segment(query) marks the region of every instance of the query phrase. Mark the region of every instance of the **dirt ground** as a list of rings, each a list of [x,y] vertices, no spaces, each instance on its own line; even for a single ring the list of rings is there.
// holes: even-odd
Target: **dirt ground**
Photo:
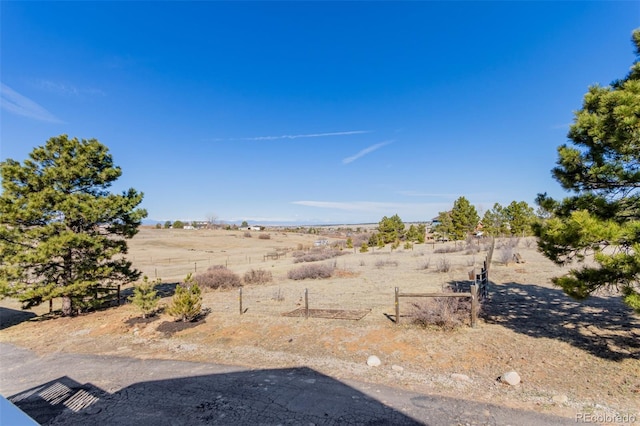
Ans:
[[[490,270],[489,300],[483,302],[478,328],[464,326],[451,332],[412,325],[409,316],[414,299],[400,299],[401,322],[395,325],[394,287],[408,293],[438,291],[453,283],[468,284],[468,272],[481,267],[489,244],[480,242],[478,251],[465,249],[452,253],[436,253],[444,247],[454,247],[454,243],[419,244],[410,249],[375,249],[367,253],[346,249],[344,255],[327,261],[338,269],[330,279],[295,281],[287,278],[287,272],[301,265],[294,263],[293,251],[312,247],[317,239],[327,239],[331,243],[347,237],[336,233],[326,236],[276,231],[253,231],[248,238],[243,231],[143,229],[130,243],[129,259],[149,278],[162,277],[163,304],[169,304],[174,286],[190,272],[198,273],[213,265],[224,265],[242,277],[249,270],[265,269],[273,274],[273,283],[243,287],[241,316],[238,290],[208,290],[203,293],[203,305],[210,313],[198,323],[176,323],[165,313],[144,321],[136,307],[128,304],[71,318],[48,316],[48,305],[22,312],[14,299],[0,301],[0,340],[44,353],[68,352],[201,361],[264,368],[309,367],[329,376],[385,384],[419,392],[458,397],[575,418],[578,413],[601,413],[608,419],[633,418],[640,423],[640,320],[613,295],[601,294],[579,304],[551,285],[550,278],[564,272],[537,252],[534,239],[520,239],[511,252],[520,254],[525,263],[503,262],[510,257],[506,240],[497,242]],[[359,320],[290,317],[282,315],[304,306],[305,288],[311,309],[338,309],[369,312]],[[518,372],[523,382],[514,388],[495,379],[512,369]],[[365,363],[370,355],[378,355],[383,365],[371,368]],[[451,264],[449,272],[436,271],[443,261]],[[264,256],[275,251],[281,254],[277,259]],[[270,238],[258,238],[267,232]]]

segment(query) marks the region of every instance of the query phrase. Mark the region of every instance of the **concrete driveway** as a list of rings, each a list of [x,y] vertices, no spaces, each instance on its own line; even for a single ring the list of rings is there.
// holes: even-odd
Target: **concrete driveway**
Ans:
[[[286,369],[257,370],[203,363],[163,360],[142,360],[134,358],[55,353],[40,357],[30,351],[7,344],[0,344],[0,393],[42,425],[290,425],[485,425],[575,425],[574,420],[457,399],[419,394],[378,385],[334,379],[306,367]],[[5,424],[0,412],[0,424]]]

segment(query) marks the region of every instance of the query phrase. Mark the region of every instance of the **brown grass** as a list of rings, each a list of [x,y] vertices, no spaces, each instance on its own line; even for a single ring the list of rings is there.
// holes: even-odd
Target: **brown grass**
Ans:
[[[454,243],[416,244],[413,251],[391,250],[389,246],[360,253],[357,247],[340,257],[331,277],[319,280],[295,280],[287,277],[294,264],[291,255],[265,260],[266,252],[307,250],[319,236],[310,234],[272,232],[268,242],[244,237],[242,231],[202,230],[144,229],[131,241],[129,258],[144,275],[162,277],[162,303],[167,304],[176,284],[190,272],[205,270],[211,265],[221,265],[239,276],[258,268],[272,273],[273,282],[243,288],[244,315],[238,315],[238,290],[225,290],[203,293],[203,307],[212,310],[206,322],[178,332],[169,339],[156,327],[171,318],[164,313],[148,324],[131,325],[126,322],[140,315],[133,304],[72,318],[59,318],[41,321],[49,306],[40,306],[24,314],[15,300],[6,299],[0,302],[0,341],[14,343],[40,352],[71,351],[149,358],[168,358],[245,365],[257,368],[275,368],[304,365],[329,375],[405,387],[415,391],[452,396],[573,417],[577,412],[636,413],[640,410],[640,320],[620,303],[620,297],[603,294],[581,303],[570,299],[550,283],[550,278],[568,271],[543,258],[535,249],[524,244],[517,250],[526,261],[526,267],[502,264],[497,257],[491,266],[490,299],[484,303],[478,329],[462,326],[453,331],[427,330],[404,321],[394,325],[394,286],[405,292],[436,292],[454,282],[468,279],[469,261],[473,256],[480,265],[489,245],[480,241],[481,252],[469,256],[460,251],[446,254],[451,266],[448,272],[436,272],[434,249]],[[371,310],[360,321],[290,318],[281,315],[303,306],[306,287],[311,309]],[[509,370],[519,371],[524,383],[516,389],[496,384],[495,378]],[[373,353],[384,362],[374,373],[364,362]],[[375,268],[380,256],[398,261],[398,267]],[[472,379],[468,384],[451,381],[451,373],[465,373]],[[401,316],[409,315],[412,301],[401,300]],[[568,403],[554,403],[552,397],[559,394],[568,396]],[[23,322],[14,325],[6,318],[17,313]],[[184,342],[194,349],[189,351],[178,350]],[[394,364],[404,367],[403,374],[391,369]],[[38,315],[39,321],[29,321],[28,313]],[[432,258],[428,270],[419,266]],[[53,309],[60,309],[56,299]]]

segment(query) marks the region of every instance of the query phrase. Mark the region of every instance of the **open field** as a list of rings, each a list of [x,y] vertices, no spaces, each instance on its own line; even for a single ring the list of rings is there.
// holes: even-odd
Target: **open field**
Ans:
[[[204,320],[182,328],[164,314],[147,321],[140,320],[138,310],[130,304],[73,318],[34,319],[10,326],[6,319],[20,306],[14,300],[1,301],[3,319],[0,341],[13,343],[42,353],[55,351],[203,361],[266,368],[306,366],[336,378],[350,378],[405,388],[415,391],[465,398],[572,417],[577,413],[640,414],[640,321],[614,296],[600,295],[580,304],[572,300],[550,284],[550,279],[563,271],[540,255],[532,239],[521,239],[514,249],[527,263],[502,263],[507,250],[497,243],[491,267],[490,300],[484,303],[478,328],[465,327],[451,332],[416,327],[404,316],[400,325],[394,324],[394,287],[412,293],[437,291],[454,282],[465,282],[472,267],[478,270],[486,255],[487,244],[479,243],[479,251],[463,249],[452,253],[434,252],[455,243],[421,244],[409,250],[374,249],[367,253],[345,249],[345,254],[323,262],[336,266],[336,273],[330,279],[293,281],[286,274],[302,264],[294,264],[293,251],[312,247],[317,239],[327,239],[332,243],[346,237],[260,231],[246,237],[244,231],[143,229],[130,243],[130,260],[150,278],[161,277],[168,304],[173,287],[189,272],[201,272],[211,265],[224,265],[242,277],[250,269],[271,271],[274,282],[264,285],[250,285],[243,287],[243,316],[239,311],[238,290],[205,290],[203,305],[211,311]],[[287,318],[281,314],[303,307],[306,288],[311,309],[370,310],[361,320]],[[516,370],[524,380],[516,388],[496,382],[496,378],[509,370]],[[382,361],[380,368],[367,367],[367,356],[376,354]],[[449,272],[436,272],[437,265],[445,260],[451,264]],[[401,314],[409,314],[412,301],[402,299]],[[271,252],[287,253],[277,259],[264,257]],[[36,316],[46,313],[48,305],[34,309]],[[259,238],[260,233],[270,233],[270,239]],[[460,380],[456,373],[468,376],[469,380]]]

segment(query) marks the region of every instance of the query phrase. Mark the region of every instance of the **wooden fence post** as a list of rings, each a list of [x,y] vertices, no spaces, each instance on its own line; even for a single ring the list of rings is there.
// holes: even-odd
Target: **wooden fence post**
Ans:
[[[471,298],[471,326],[472,328],[476,328],[477,323],[478,303],[478,288],[476,284],[470,286]]]
[[[243,314],[242,299],[242,288],[240,288],[239,291],[239,312],[241,316]]]
[[[398,325],[400,320],[399,307],[399,288],[397,287],[395,287],[395,309],[396,321],[396,325]]]
[[[309,319],[309,314],[308,295],[308,290],[306,287],[305,290],[304,294],[305,300],[305,318]]]
[[[117,289],[117,305],[119,306],[121,303],[121,286],[122,285],[118,284]]]

